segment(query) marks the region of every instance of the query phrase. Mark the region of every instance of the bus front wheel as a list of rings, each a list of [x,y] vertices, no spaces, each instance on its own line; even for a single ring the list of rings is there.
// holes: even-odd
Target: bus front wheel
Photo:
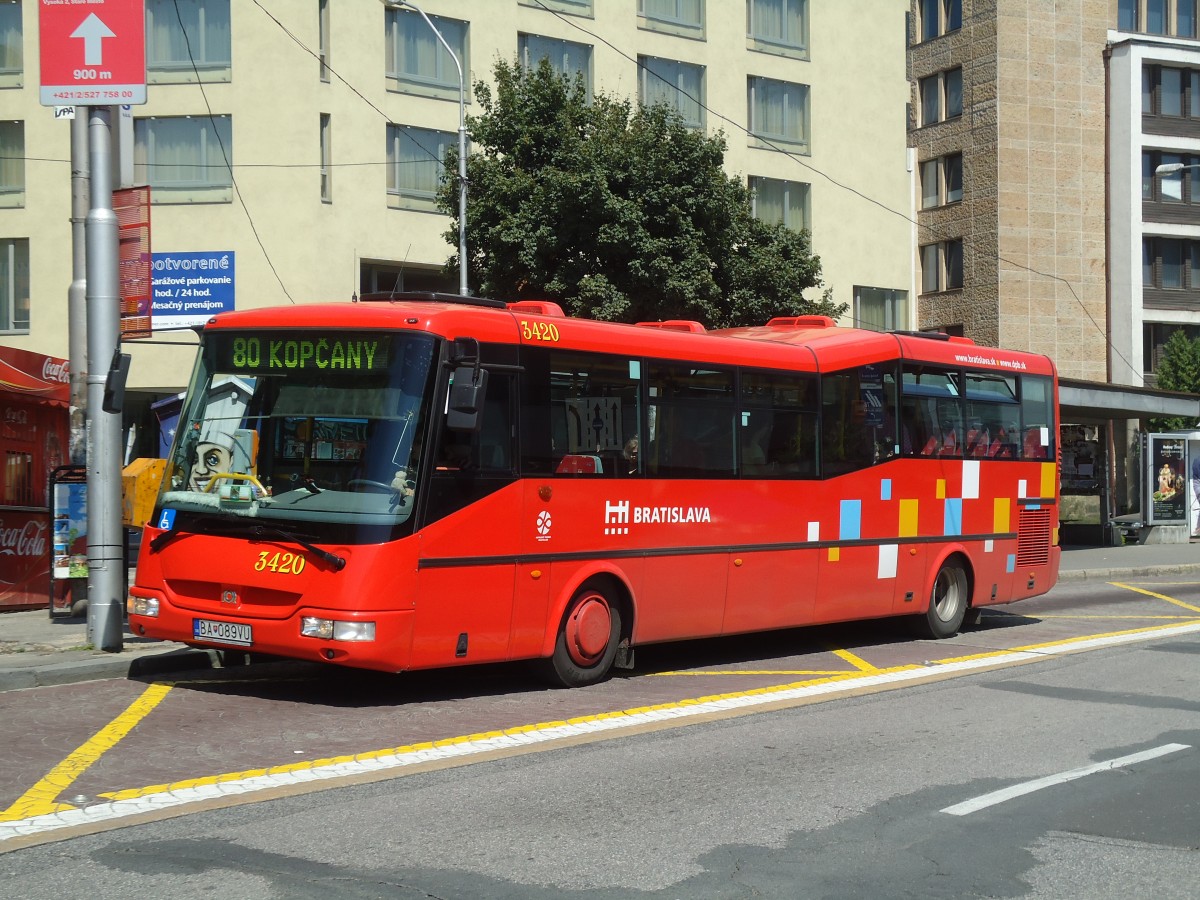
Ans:
[[[621,631],[621,619],[619,607],[602,591],[590,586],[583,586],[571,601],[560,625],[553,654],[545,663],[545,674],[551,683],[565,687],[580,687],[600,682],[609,672],[617,652]]]
[[[950,558],[940,568],[932,588],[928,610],[917,619],[918,631],[924,636],[935,639],[950,638],[961,629],[967,611],[968,601],[968,581],[967,574],[961,562]]]

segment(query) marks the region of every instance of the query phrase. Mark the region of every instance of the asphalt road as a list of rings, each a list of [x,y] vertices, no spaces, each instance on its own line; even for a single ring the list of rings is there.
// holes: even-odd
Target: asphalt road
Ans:
[[[178,686],[113,748],[103,753],[58,796],[86,800],[91,770],[156,773],[171,756],[193,771],[234,772],[249,741],[240,708],[252,707],[260,730],[289,735],[270,744],[271,755],[303,736],[304,752],[356,742],[360,750],[395,745],[415,720],[437,728],[458,711],[508,721],[531,709],[555,718],[566,707],[623,709],[680,681],[694,686],[775,669],[777,685],[819,660],[894,662],[931,655],[979,657],[984,646],[1033,647],[996,668],[954,670],[948,666],[883,691],[852,689],[851,678],[833,684],[841,693],[615,730],[608,739],[578,738],[480,755],[474,764],[413,767],[327,790],[230,807],[260,795],[214,797],[202,812],[91,834],[0,855],[6,894],[25,897],[209,897],[215,892],[242,897],[823,897],[876,896],[1191,897],[1200,871],[1200,639],[1196,631],[1151,632],[1145,629],[1200,620],[1200,584],[1141,582],[1127,587],[1074,583],[1021,606],[1022,617],[941,643],[907,641],[878,626],[820,631],[796,655],[795,636],[666,648],[639,662],[639,673],[588,692],[533,690],[512,672],[472,673],[439,682],[405,682],[420,696],[388,697],[396,682],[363,678],[258,682],[190,687],[184,708],[166,715]],[[1095,641],[1088,652],[1057,652],[1066,637],[1136,630],[1127,643]],[[100,682],[91,703],[117,708],[145,685]],[[32,744],[46,772],[62,751],[46,740]],[[1019,785],[1028,791],[988,804],[987,794]],[[12,796],[15,769],[8,767],[0,780]],[[224,754],[235,766],[204,770]],[[381,719],[394,743],[379,743]]]

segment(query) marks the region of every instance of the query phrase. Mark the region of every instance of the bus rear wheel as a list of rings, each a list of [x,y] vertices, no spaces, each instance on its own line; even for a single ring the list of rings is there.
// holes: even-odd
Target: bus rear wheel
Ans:
[[[584,586],[573,597],[560,624],[553,654],[545,663],[544,673],[552,684],[565,687],[582,687],[599,682],[608,675],[616,655],[621,633],[621,617],[619,608],[603,591],[591,586]]]
[[[968,578],[962,562],[951,558],[941,565],[933,585],[927,612],[917,619],[918,630],[923,636],[935,639],[941,639],[953,636],[962,628],[968,605]]]

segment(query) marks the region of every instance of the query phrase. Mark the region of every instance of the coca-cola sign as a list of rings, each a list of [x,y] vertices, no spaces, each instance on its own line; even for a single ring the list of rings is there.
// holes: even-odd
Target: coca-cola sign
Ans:
[[[66,384],[70,382],[69,362],[50,357],[46,357],[43,362],[42,371],[42,376],[43,380],[56,382]]]
[[[0,518],[0,554],[24,557],[37,557],[46,554],[46,544],[47,526],[45,522],[34,520],[28,520],[20,527],[7,527],[4,520]]]

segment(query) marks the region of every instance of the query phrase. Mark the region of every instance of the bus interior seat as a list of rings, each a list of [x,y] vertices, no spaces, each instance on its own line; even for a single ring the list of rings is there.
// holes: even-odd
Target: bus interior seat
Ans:
[[[603,474],[603,465],[599,456],[591,455],[572,454],[564,457],[559,463],[556,469],[556,474]]]

